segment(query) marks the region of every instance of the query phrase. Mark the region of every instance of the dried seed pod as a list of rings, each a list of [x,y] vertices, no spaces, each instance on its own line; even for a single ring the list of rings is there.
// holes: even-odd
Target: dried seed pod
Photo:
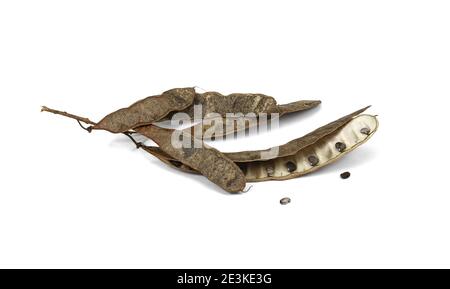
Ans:
[[[299,150],[295,150],[293,154],[285,156],[281,156],[270,160],[259,161],[241,162],[241,164],[246,163],[247,170],[245,174],[247,181],[252,182],[271,180],[283,180],[298,177],[312,172],[336,161],[367,141],[376,131],[378,126],[378,122],[375,116],[367,115],[361,115],[355,117],[338,129],[327,135],[316,140],[310,145]],[[348,147],[342,152],[337,151],[334,145],[337,140],[344,140]],[[295,159],[296,170],[292,173],[284,164]],[[359,134],[359,129],[364,126],[371,127],[371,133],[368,135]],[[275,170],[273,174],[269,176],[263,169],[268,166],[274,166]],[[315,156],[313,160],[310,156]]]
[[[235,161],[244,173],[245,177],[248,182],[254,182],[272,180],[283,180],[298,177],[310,173],[339,159],[367,141],[376,131],[378,127],[378,122],[375,116],[367,115],[360,115],[352,117],[348,122],[343,122],[339,128],[333,129],[330,133],[320,137],[309,145],[298,150],[294,150],[293,154],[285,156],[281,156],[273,159],[252,161]],[[346,149],[342,152],[337,151],[335,147],[337,140],[345,140],[346,145]],[[366,135],[358,133],[362,127],[370,128],[370,134]],[[153,154],[157,153],[160,148],[153,148]],[[286,165],[292,161],[296,168],[293,172],[293,165]],[[312,162],[311,156],[315,156],[316,160]],[[189,171],[194,173],[194,170],[190,167]],[[166,160],[165,162],[176,168]],[[310,139],[310,134],[306,135]],[[225,156],[230,156],[230,154],[225,154]],[[239,153],[232,153],[235,155]],[[168,156],[162,156],[163,158]]]
[[[193,104],[202,106],[202,116],[204,117],[212,113],[220,114],[223,118],[228,113],[251,113],[276,112],[277,108],[276,100],[272,97],[261,94],[243,93],[235,93],[227,95],[223,95],[217,92],[207,92],[203,93],[196,93]],[[191,106],[182,111],[185,113],[192,119],[194,118],[194,107]]]
[[[269,114],[273,113],[277,113],[281,116],[290,113],[308,110],[317,106],[322,102],[318,100],[303,100],[281,105],[277,105],[276,101],[273,97],[262,94],[240,93],[235,93],[228,95],[223,95],[217,92],[206,92],[202,94],[196,94],[194,101],[194,105],[202,105],[202,112],[203,122],[187,129],[188,133],[194,136],[194,131],[199,131],[204,139],[211,139],[247,129],[257,124],[258,120],[254,121],[250,123],[245,115],[251,113],[257,115],[263,113]],[[241,114],[233,119],[233,129],[230,131],[226,131],[226,121],[231,119],[224,120],[224,117],[230,113]],[[194,119],[194,106],[191,106],[181,112],[187,113],[191,119]],[[205,135],[205,132],[215,130],[215,135]],[[169,120],[175,112],[174,112],[164,119]],[[243,125],[238,127],[235,123],[243,123]],[[213,113],[216,117],[207,117]]]
[[[160,95],[148,97],[137,102],[126,108],[120,109],[106,116],[99,122],[90,128],[106,130],[113,133],[121,133],[137,127],[147,125],[159,121],[165,117],[171,112],[176,111],[180,111],[192,105],[196,94],[194,88],[177,88],[166,91]]]
[[[184,137],[190,137],[190,147],[181,146],[180,148],[174,147],[172,143],[172,137],[175,130],[161,128],[153,125],[149,125],[136,128],[137,132],[151,139],[159,145],[164,152],[172,157],[174,161],[178,161],[191,168],[199,172],[213,182],[228,192],[240,192],[244,190],[246,182],[244,174],[234,162],[230,160],[217,150],[204,144],[201,140],[196,139],[186,135]],[[175,166],[170,161],[172,166]]]
[[[248,162],[258,160],[266,160],[285,156],[292,155],[305,148],[313,144],[324,137],[334,132],[342,127],[349,122],[356,116],[360,114],[366,110],[369,106],[352,113],[326,125],[321,127],[306,135],[300,138],[291,141],[285,144],[278,147],[278,154],[274,155],[270,153],[274,151],[273,148],[264,150],[249,151],[245,151],[232,153],[226,153],[227,157],[231,159],[236,162]]]

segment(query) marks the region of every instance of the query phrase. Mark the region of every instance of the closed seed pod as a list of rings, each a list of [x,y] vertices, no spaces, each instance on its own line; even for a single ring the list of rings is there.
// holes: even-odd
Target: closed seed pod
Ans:
[[[223,117],[225,117],[227,113],[251,113],[276,112],[277,108],[276,100],[272,97],[263,94],[241,93],[235,93],[228,95],[223,95],[217,92],[207,92],[203,93],[196,93],[193,104],[202,106],[202,116],[204,117],[209,114],[214,113],[219,114]],[[194,107],[190,106],[181,112],[186,113],[192,120],[194,117]],[[168,119],[170,119],[169,115]]]
[[[180,111],[192,105],[196,94],[194,88],[177,88],[166,91],[160,95],[147,97],[137,102],[126,108],[120,109],[106,116],[99,122],[91,127],[91,129],[97,129],[106,130],[113,133],[121,133],[137,127],[147,125],[159,121],[165,117],[171,112],[176,111]]]
[[[244,151],[232,153],[226,153],[227,157],[236,162],[249,162],[259,160],[265,160],[292,155],[305,148],[313,144],[319,140],[339,129],[352,120],[356,116],[360,114],[371,106],[368,106],[343,117],[317,129],[310,133],[300,138],[295,139],[285,144],[278,147],[278,154],[276,155],[271,154],[273,148],[264,150],[248,151]]]
[[[197,93],[194,99],[194,105],[202,105],[202,112],[203,122],[185,130],[193,136],[195,131],[201,132],[202,139],[211,139],[216,137],[220,137],[250,128],[256,124],[258,120],[250,124],[246,119],[245,115],[250,113],[257,115],[263,113],[269,114],[276,113],[280,116],[290,113],[308,110],[320,105],[321,101],[317,100],[303,100],[281,105],[277,105],[276,101],[273,97],[262,94],[242,93],[235,93],[228,95],[223,95],[217,92]],[[226,121],[224,118],[229,113],[239,114],[243,116],[237,116],[232,120],[236,123],[243,122],[243,126],[239,127],[234,124],[232,131],[226,131],[225,125]],[[193,120],[194,118],[194,106],[191,106],[181,112],[185,113]],[[213,136],[205,135],[205,132],[213,130],[216,132]],[[166,120],[170,119],[176,111],[164,119]],[[207,117],[212,114],[216,117]]]
[[[293,149],[294,153],[267,160],[254,160],[238,161],[234,160],[244,173],[245,177],[248,182],[255,182],[273,180],[285,180],[301,176],[312,172],[334,162],[364,143],[375,133],[378,127],[378,123],[376,116],[368,115],[358,115],[350,114],[353,115],[348,121],[339,120],[340,126],[336,128],[333,126],[327,125],[315,131],[322,132],[322,128],[328,127],[331,132],[325,135],[322,133],[316,135],[316,139],[307,146],[297,150]],[[344,151],[337,150],[335,145],[339,140],[347,145]],[[165,163],[175,168],[169,160],[173,160],[170,156],[159,154],[159,158],[166,158]],[[158,157],[159,148],[153,148],[149,152]],[[192,168],[184,168],[184,170],[193,173],[197,172]],[[297,143],[304,144],[300,140],[296,139]],[[311,133],[304,137],[311,138]],[[367,129],[361,132],[362,127]],[[228,157],[231,154],[223,154]],[[240,153],[233,153],[234,156]],[[290,141],[288,144],[295,143]],[[239,160],[244,159],[241,156]]]
[[[179,168],[180,166],[174,165],[173,161],[179,162],[197,171],[225,190],[232,193],[240,192],[244,190],[246,182],[244,174],[234,162],[230,160],[217,150],[205,144],[200,140],[190,137],[191,146],[178,148],[173,146],[172,141],[172,137],[174,130],[162,128],[152,125],[135,128],[137,132],[151,139],[158,144],[162,151],[173,158],[167,162],[172,166]]]

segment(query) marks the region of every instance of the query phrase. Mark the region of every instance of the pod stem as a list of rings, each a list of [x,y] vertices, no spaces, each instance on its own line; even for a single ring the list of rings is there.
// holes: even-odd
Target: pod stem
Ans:
[[[55,114],[60,115],[77,120],[79,122],[83,122],[87,124],[94,125],[96,125],[96,123],[87,118],[78,116],[73,114],[68,113],[64,111],[57,110],[49,108],[45,106],[42,106],[41,111],[42,112],[49,112]],[[88,130],[87,128],[84,129]]]
[[[81,128],[89,132],[93,131],[92,130],[92,127],[86,127],[82,125],[82,122],[90,125],[94,125],[98,124],[92,121],[88,118],[75,115],[67,112],[49,108],[45,106],[41,106],[41,112],[47,112],[59,115],[73,119],[77,121]],[[136,146],[138,148],[142,147],[143,145],[142,143],[135,140],[131,135],[135,132],[130,131],[123,132],[123,134],[127,136]]]

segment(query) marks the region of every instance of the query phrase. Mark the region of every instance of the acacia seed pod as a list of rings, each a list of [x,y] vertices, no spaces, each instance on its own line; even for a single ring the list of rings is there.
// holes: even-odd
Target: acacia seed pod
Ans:
[[[137,102],[126,108],[123,108],[107,115],[99,122],[90,128],[93,129],[97,129],[106,130],[113,133],[121,133],[140,126],[148,125],[161,120],[171,112],[183,110],[188,107],[193,103],[195,95],[195,88],[177,88],[166,91],[160,95],[147,97]]]
[[[316,140],[313,144],[293,153],[294,154],[263,161],[257,161],[235,162],[245,175],[247,182],[255,182],[273,180],[285,180],[301,176],[312,172],[338,160],[367,141],[377,130],[378,126],[378,122],[375,116],[369,115],[354,116],[351,120],[329,134]],[[156,156],[170,166],[174,167],[169,160],[174,160],[171,156],[161,153],[159,147],[153,147],[147,151]],[[336,140],[344,140],[348,144],[345,150],[341,152],[335,149]],[[196,174],[196,170],[190,167],[184,167],[183,170]],[[312,155],[317,157],[317,162],[312,162],[307,158]],[[361,128],[366,128],[370,130],[370,134],[366,134],[367,129],[361,132]],[[293,171],[294,165],[296,169]]]
[[[313,144],[322,138],[334,132],[352,120],[355,116],[360,114],[370,107],[370,106],[364,108],[354,112],[328,124],[319,128],[308,134],[300,138],[295,139],[285,144],[278,147],[278,154],[274,155],[270,153],[275,150],[271,149],[250,151],[245,151],[230,153],[226,153],[226,156],[236,162],[247,162],[259,160],[266,160],[295,154],[295,153],[304,148]]]

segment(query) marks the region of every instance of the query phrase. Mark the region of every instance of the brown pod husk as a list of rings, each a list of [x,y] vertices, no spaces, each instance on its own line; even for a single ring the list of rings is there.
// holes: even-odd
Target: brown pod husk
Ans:
[[[232,118],[229,117],[225,119],[221,117],[211,118],[207,118],[201,123],[186,129],[186,131],[192,135],[196,135],[198,138],[202,138],[206,140],[214,138],[219,138],[245,130],[258,125],[261,121],[256,113],[255,114],[256,119],[243,115]],[[278,113],[278,117],[282,116],[286,114],[308,110],[317,106],[321,103],[321,101],[309,100],[303,100],[295,102],[276,106],[274,110],[272,107],[270,112],[258,112],[261,113],[267,113],[268,117],[272,116],[268,113]],[[231,123],[233,130],[227,131],[227,120]],[[208,131],[213,131],[213,134],[209,134]],[[197,132],[201,132],[201,137]],[[238,125],[239,122],[242,125]]]
[[[228,192],[235,193],[243,191],[246,184],[245,176],[236,164],[230,160],[217,150],[206,145],[200,140],[190,137],[191,147],[185,147],[177,148],[172,145],[172,136],[174,130],[162,128],[152,125],[135,128],[137,132],[151,139],[158,144],[162,150],[173,158],[173,161],[177,161],[199,172],[213,182]]]
[[[277,107],[277,111],[280,115],[280,116],[291,113],[308,110],[317,106],[322,102],[319,100],[301,100],[299,101],[298,101],[286,104],[278,105]]]
[[[364,143],[375,133],[378,127],[378,122],[375,116],[367,115],[354,116],[347,122],[338,121],[342,124],[324,137],[323,133],[316,134],[316,140],[309,145],[299,150],[294,150],[294,154],[279,157],[267,160],[248,160],[244,162],[235,161],[244,173],[248,182],[255,182],[273,180],[284,180],[298,177],[312,172],[338,160]],[[177,160],[166,154],[157,147],[151,147],[147,151],[154,155],[167,164],[177,169],[192,173],[199,173],[189,166],[181,168],[174,165]],[[336,143],[346,143],[346,149],[336,148]],[[305,136],[310,138],[311,133]],[[315,131],[321,131],[320,129]]]
[[[292,149],[294,153],[276,157],[273,159],[245,162],[236,162],[240,168],[244,170],[247,181],[254,182],[273,180],[286,180],[302,176],[306,174],[311,173],[338,160],[369,140],[372,135],[377,131],[378,126],[378,122],[375,116],[369,115],[357,115],[329,134],[316,139],[314,142],[300,149]],[[342,142],[346,144],[345,150],[336,149],[335,143]],[[367,135],[359,132],[362,127],[369,127],[371,132]]]
[[[360,114],[371,106],[368,106],[364,108],[356,111],[339,119],[319,128],[308,134],[300,138],[291,141],[285,144],[278,147],[279,149],[278,154],[274,155],[271,154],[272,149],[249,151],[244,151],[232,153],[226,153],[227,157],[236,162],[245,162],[265,160],[284,156],[291,155],[304,148],[315,143],[318,140],[335,131],[353,119],[355,116]]]
[[[97,129],[106,130],[113,133],[122,133],[140,126],[148,125],[161,120],[169,114],[170,112],[183,110],[192,105],[196,94],[194,88],[177,88],[166,91],[160,95],[147,97],[137,102],[126,108],[120,109],[106,116],[99,122],[90,128],[93,129]]]
[[[194,105],[200,105],[202,106],[201,118],[203,118],[203,122],[185,130],[193,136],[195,131],[200,132],[201,136],[196,134],[196,138],[211,139],[211,136],[207,135],[205,137],[205,132],[215,127],[214,131],[216,132],[213,137],[222,137],[240,131],[247,129],[252,126],[245,120],[245,114],[260,114],[265,113],[269,115],[272,113],[278,113],[278,117],[289,113],[298,112],[311,109],[319,105],[322,102],[318,100],[302,100],[278,106],[276,101],[273,97],[262,94],[242,93],[235,93],[227,95],[223,95],[217,92],[207,92],[203,93],[197,93],[194,99],[194,104],[181,112],[187,114],[191,120],[194,120]],[[232,120],[235,122],[244,122],[244,126],[238,128],[235,124],[232,131],[227,132],[225,126],[226,120],[223,118],[230,113],[243,115]],[[165,120],[169,120],[176,112],[172,112]]]
[[[196,93],[194,100],[194,105],[202,105],[202,117],[204,118],[209,114],[214,113],[219,114],[223,117],[225,117],[227,113],[244,113],[242,114],[250,113],[277,112],[277,105],[276,101],[273,97],[262,94],[242,93],[235,93],[227,95],[223,95],[217,92],[207,92],[203,93]],[[186,113],[192,119],[194,119],[194,107],[191,106],[181,112]]]

